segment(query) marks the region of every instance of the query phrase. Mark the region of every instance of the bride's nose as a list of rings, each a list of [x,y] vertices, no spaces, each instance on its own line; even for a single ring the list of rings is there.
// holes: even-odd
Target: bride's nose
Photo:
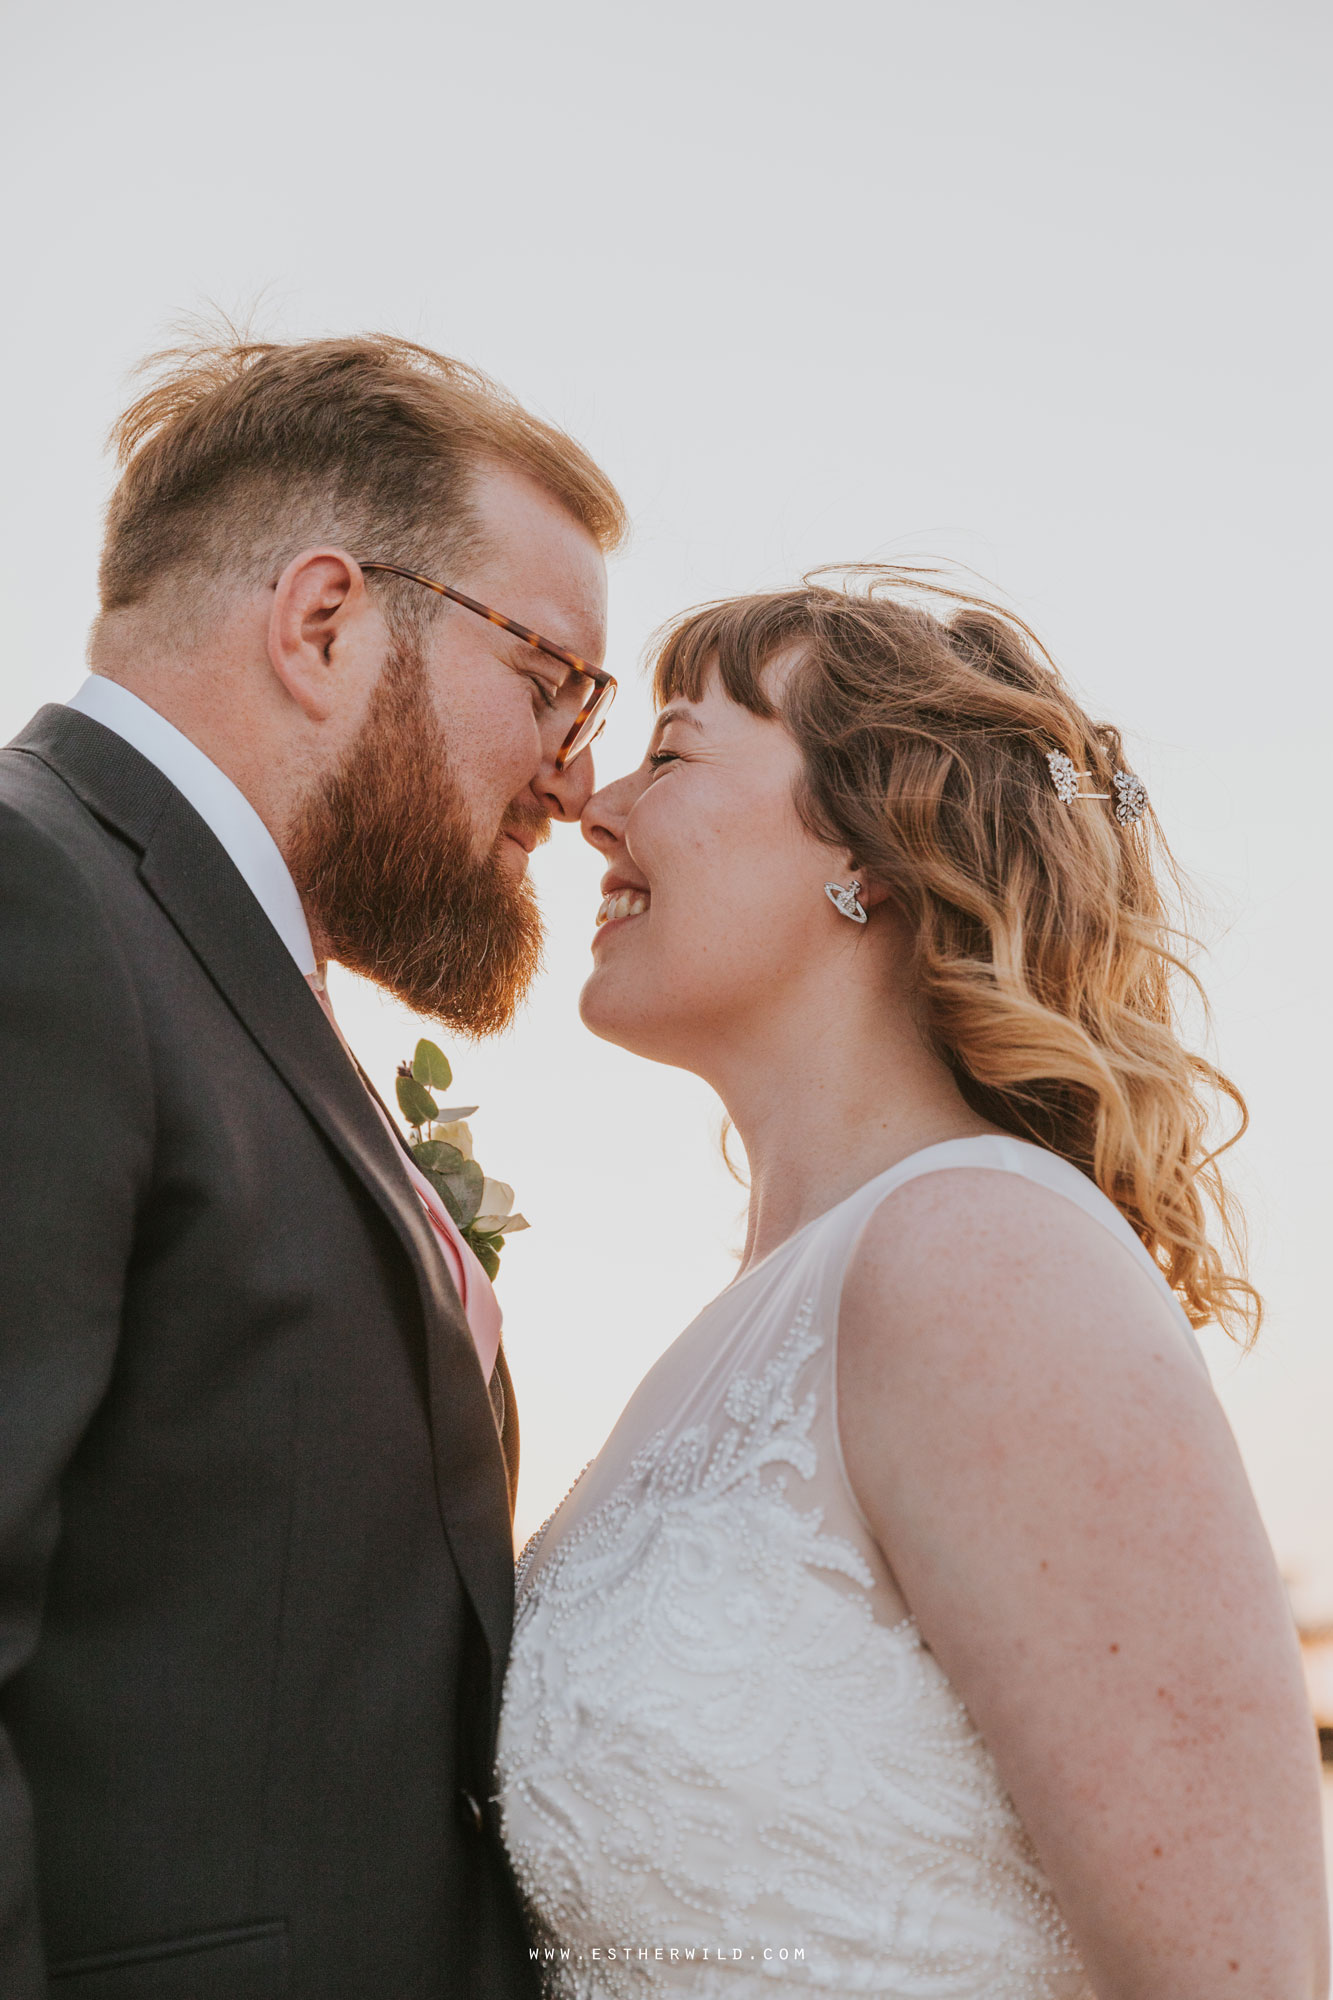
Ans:
[[[625,821],[642,787],[637,773],[631,773],[604,786],[590,797],[581,814],[581,828],[584,838],[601,853],[608,854],[623,843]]]

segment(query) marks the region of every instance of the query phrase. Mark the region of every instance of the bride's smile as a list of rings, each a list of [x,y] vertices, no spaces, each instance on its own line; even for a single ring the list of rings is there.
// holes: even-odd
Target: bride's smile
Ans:
[[[604,880],[602,900],[595,919],[598,932],[608,926],[626,922],[647,913],[651,898],[647,889],[624,883],[614,872]]]

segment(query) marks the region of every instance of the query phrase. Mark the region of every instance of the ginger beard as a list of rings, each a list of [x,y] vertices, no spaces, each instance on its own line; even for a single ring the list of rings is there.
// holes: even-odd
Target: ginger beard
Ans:
[[[516,879],[501,860],[499,840],[479,859],[464,799],[450,771],[444,734],[431,703],[421,654],[405,648],[390,653],[364,723],[341,766],[313,790],[293,826],[288,859],[294,881],[334,960],[390,991],[409,1009],[474,1038],[506,1029],[540,966],[544,932],[535,896],[526,877]],[[504,824],[544,839],[549,822],[536,808],[529,814],[511,807]]]

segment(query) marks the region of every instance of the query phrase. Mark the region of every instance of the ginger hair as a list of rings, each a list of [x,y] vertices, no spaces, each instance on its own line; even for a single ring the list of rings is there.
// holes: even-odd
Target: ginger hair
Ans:
[[[482,462],[515,468],[547,488],[609,553],[622,541],[627,524],[624,506],[611,482],[573,438],[524,409],[510,394],[474,367],[384,333],[286,343],[253,340],[225,321],[195,328],[187,343],[149,357],[139,369],[151,384],[119,417],[110,436],[122,472],[109,502],[99,578],[102,618],[145,602],[165,578],[189,584],[205,603],[223,583],[256,585],[277,575],[302,547],[325,541],[432,575],[474,546],[468,473]],[[377,577],[375,582],[404,623],[423,624],[439,607],[430,594]]]
[[[1168,908],[1184,888],[1151,807],[1137,824],[1119,826],[1111,803],[1061,803],[1045,758],[1055,748],[1092,775],[1085,789],[1106,794],[1127,760],[1117,729],[1089,719],[1031,629],[1000,606],[940,582],[935,571],[861,564],[838,572],[838,588],[814,573],[797,589],[719,602],[682,615],[659,639],[654,671],[658,700],[698,699],[715,671],[727,696],[758,716],[778,717],[796,739],[805,765],[796,803],[807,826],[887,888],[915,938],[910,974],[924,1032],[977,1113],[1018,1137],[1059,1153],[1095,1181],[1132,1225],[1196,1326],[1214,1319],[1242,1338],[1257,1331],[1262,1303],[1245,1275],[1242,1215],[1219,1170],[1219,1155],[1244,1132],[1248,1114],[1237,1086],[1182,1039],[1177,1003],[1184,983],[1202,996],[1189,962],[1190,937]],[[1235,1113],[1235,1130],[1219,1145],[1208,1139],[1219,1103]],[[771,696],[764,671],[780,655],[796,662]]]

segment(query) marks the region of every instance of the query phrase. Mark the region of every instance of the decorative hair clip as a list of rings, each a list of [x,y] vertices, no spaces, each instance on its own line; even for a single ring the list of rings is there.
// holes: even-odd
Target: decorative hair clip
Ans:
[[[1091,771],[1078,771],[1068,756],[1056,748],[1045,753],[1056,795],[1062,803],[1069,804],[1079,800],[1110,800],[1113,794],[1085,793],[1079,789],[1079,779],[1092,776]],[[1114,815],[1118,824],[1127,826],[1143,819],[1148,803],[1146,789],[1136,774],[1124,770],[1113,773]]]
[[[1113,785],[1116,795],[1114,811],[1117,822],[1123,826],[1132,824],[1142,819],[1147,809],[1148,801],[1146,790],[1140,778],[1136,774],[1126,771],[1116,771],[1113,776]]]

